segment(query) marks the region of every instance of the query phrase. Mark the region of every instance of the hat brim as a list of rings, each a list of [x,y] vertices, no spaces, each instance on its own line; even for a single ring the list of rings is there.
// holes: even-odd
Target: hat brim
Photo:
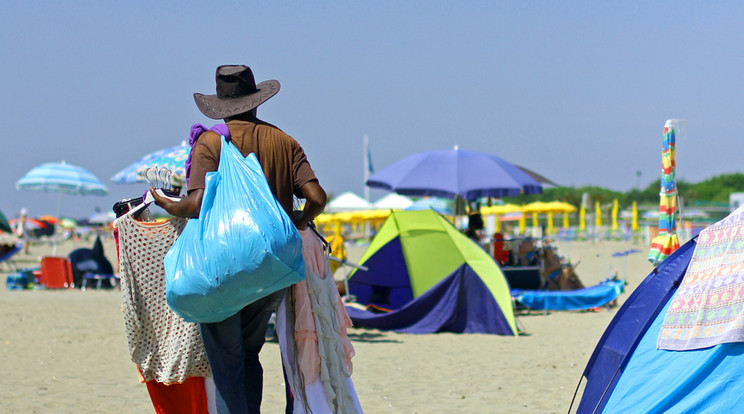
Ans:
[[[222,119],[240,114],[245,113],[257,107],[275,95],[280,90],[280,83],[276,80],[267,80],[256,85],[257,92],[242,97],[231,99],[220,99],[215,95],[206,95],[198,93],[194,93],[194,100],[199,110],[206,116],[213,119]]]

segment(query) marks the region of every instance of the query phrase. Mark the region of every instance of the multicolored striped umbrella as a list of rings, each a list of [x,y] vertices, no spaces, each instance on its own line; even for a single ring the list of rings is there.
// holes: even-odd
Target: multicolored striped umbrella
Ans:
[[[191,147],[185,142],[180,145],[160,150],[149,154],[130,164],[113,176],[111,180],[119,184],[129,184],[146,181],[143,174],[137,174],[140,169],[144,174],[144,168],[151,167],[163,166],[168,167],[169,165],[175,169],[175,164],[167,164],[167,159],[179,160],[180,171],[176,171],[173,175],[178,176],[183,175],[185,180],[185,176],[184,165]]]
[[[186,145],[177,147],[155,159],[143,164],[137,169],[136,176],[138,181],[153,181],[153,177],[159,171],[166,170],[170,172],[164,177],[158,177],[162,182],[164,178],[170,185],[184,187],[186,184],[186,176],[185,163],[189,156],[191,150],[190,146]]]
[[[662,146],[662,173],[660,189],[659,231],[657,236],[652,239],[651,246],[648,257],[649,261],[657,265],[679,248],[679,241],[676,232],[676,220],[677,192],[675,179],[676,165],[676,153],[675,128],[672,120],[668,120],[664,127],[664,134]]]

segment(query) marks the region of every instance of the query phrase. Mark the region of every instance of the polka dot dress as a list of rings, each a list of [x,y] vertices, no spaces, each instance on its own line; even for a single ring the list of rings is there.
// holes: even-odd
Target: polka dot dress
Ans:
[[[197,324],[187,322],[170,309],[166,301],[163,258],[185,226],[187,219],[175,218],[165,222],[153,223],[138,222],[129,216],[119,223],[119,255],[122,303],[127,340],[132,361],[137,364],[146,381],[153,380],[168,384],[182,382],[192,376],[210,376],[210,371],[204,347]]]

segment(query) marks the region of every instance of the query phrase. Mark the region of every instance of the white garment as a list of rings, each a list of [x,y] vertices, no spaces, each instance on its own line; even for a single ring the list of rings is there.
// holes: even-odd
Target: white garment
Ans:
[[[293,339],[288,329],[293,329],[293,327],[289,327],[287,321],[287,314],[286,295],[276,311],[277,318],[275,327],[279,342],[283,365],[286,373],[288,384],[294,396],[299,396],[292,384],[291,378],[295,375],[300,375],[296,369],[296,365],[291,362],[295,358],[289,354],[295,349],[289,342]],[[328,402],[320,377],[318,377],[310,384],[305,384],[305,396],[307,403],[307,410],[301,398],[295,398],[293,406],[293,414],[317,414],[334,413]],[[359,401],[351,378],[347,376],[347,383],[358,414],[362,414],[363,412]]]

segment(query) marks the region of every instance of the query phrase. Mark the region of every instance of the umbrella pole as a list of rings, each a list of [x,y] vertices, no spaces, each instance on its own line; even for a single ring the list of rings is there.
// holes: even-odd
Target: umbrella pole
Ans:
[[[56,256],[57,245],[58,239],[58,229],[60,214],[62,192],[59,192],[58,199],[57,208],[57,212],[56,216],[57,220],[54,226],[54,238],[53,243],[52,256]]]

